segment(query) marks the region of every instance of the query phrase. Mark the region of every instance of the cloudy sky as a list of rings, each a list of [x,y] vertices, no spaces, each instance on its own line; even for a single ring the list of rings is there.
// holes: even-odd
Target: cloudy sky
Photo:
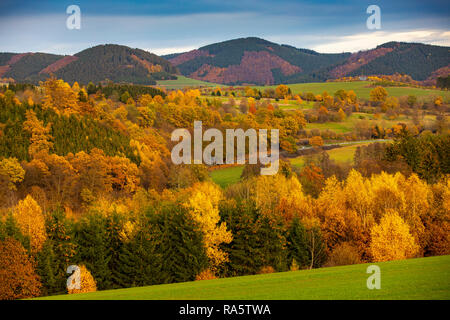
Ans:
[[[287,44],[300,48],[308,48],[323,52],[339,52],[364,50],[389,41],[419,42],[450,46],[450,6],[447,0],[370,1],[362,0],[343,1],[249,0],[189,0],[130,1],[60,0],[49,1],[41,0],[0,0],[0,52],[44,52],[62,54],[72,54],[99,44],[114,43],[140,48],[159,54],[188,51],[208,44],[241,37],[256,36],[278,43]],[[369,30],[366,26],[367,15],[366,10],[369,5],[378,5],[381,10],[381,30]],[[66,10],[69,5],[78,5],[81,10],[81,30],[71,30],[66,27],[67,14]]]

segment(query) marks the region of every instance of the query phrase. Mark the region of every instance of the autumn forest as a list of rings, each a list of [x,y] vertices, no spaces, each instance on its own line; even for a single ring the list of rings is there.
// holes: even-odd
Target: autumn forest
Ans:
[[[435,89],[438,94],[407,94],[390,94],[390,86],[415,86],[398,75],[372,78],[367,81],[369,96],[359,95],[348,86],[356,79],[340,79],[341,89],[331,92],[296,91],[295,87],[284,85],[270,87],[234,86],[187,87],[180,89],[109,83],[69,83],[52,76],[38,84],[14,83],[0,87],[0,299],[13,299],[229,277],[450,254],[450,137],[448,118],[450,108],[447,91]],[[174,165],[169,153],[175,144],[170,137],[175,128],[193,129],[193,123],[200,120],[205,128],[279,129],[280,138],[280,169],[276,175],[259,175],[261,164],[231,165]],[[81,266],[82,289],[66,289],[67,269],[71,264]],[[355,145],[350,161],[342,161],[329,155],[346,144]],[[236,181],[222,183],[214,179],[213,173],[224,175],[231,167],[241,170]]]

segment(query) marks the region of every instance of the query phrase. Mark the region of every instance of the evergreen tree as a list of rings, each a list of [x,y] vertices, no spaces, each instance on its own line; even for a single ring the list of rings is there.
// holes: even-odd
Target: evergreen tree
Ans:
[[[190,281],[195,280],[196,275],[208,268],[208,261],[205,248],[203,242],[203,236],[198,225],[191,219],[189,214],[185,208],[175,204],[163,205],[159,213],[155,213],[151,211],[147,212],[150,224],[152,228],[151,232],[155,246],[155,254],[161,258],[161,282],[166,283]]]
[[[37,270],[42,279],[43,286],[48,294],[61,294],[66,292],[66,280],[69,275],[66,273],[68,266],[75,264],[76,245],[73,243],[73,239],[71,227],[63,209],[57,209],[46,216],[46,230],[48,238],[37,258],[38,265]]]
[[[80,221],[76,226],[75,240],[78,246],[77,258],[77,262],[86,266],[86,267],[91,273],[97,283],[97,289],[102,290],[112,288],[112,276],[111,271],[109,268],[109,262],[111,258],[109,247],[109,241],[107,237],[106,218],[99,213],[91,213]]]
[[[307,241],[306,232],[305,228],[298,218],[294,218],[291,225],[288,230],[287,235],[288,259],[289,262],[292,262],[294,258],[300,268],[309,266],[309,254],[307,245]]]

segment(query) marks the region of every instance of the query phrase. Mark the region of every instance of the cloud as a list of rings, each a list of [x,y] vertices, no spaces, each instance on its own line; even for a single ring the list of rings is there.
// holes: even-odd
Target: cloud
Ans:
[[[160,56],[170,54],[177,53],[181,53],[193,50],[198,48],[193,46],[190,46],[186,47],[177,47],[157,48],[147,48],[142,50],[145,50]]]
[[[313,50],[324,53],[353,52],[370,49],[384,43],[392,41],[405,42],[418,42],[436,45],[450,46],[450,32],[445,30],[416,30],[412,31],[396,32],[380,31],[361,33],[337,37],[333,37],[332,39],[322,39],[324,42],[312,46]]]

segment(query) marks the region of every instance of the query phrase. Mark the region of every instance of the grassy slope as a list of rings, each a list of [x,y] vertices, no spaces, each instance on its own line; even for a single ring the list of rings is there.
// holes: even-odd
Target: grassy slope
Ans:
[[[222,187],[225,187],[231,184],[238,182],[242,173],[244,167],[242,166],[236,166],[232,167],[229,167],[212,171],[211,171],[210,175],[212,179],[214,182]]]
[[[365,283],[370,275],[365,272],[369,264],[362,264],[349,266],[326,268],[231,278],[162,285],[125,289],[102,291],[93,293],[47,297],[47,299],[203,299],[207,300],[220,299],[352,299],[450,299],[450,256],[443,256],[377,263],[381,271],[381,290],[368,290]]]
[[[184,76],[177,75],[177,80],[161,80],[157,81],[157,86],[163,87],[167,89],[180,89],[186,87],[195,87],[197,86],[210,87],[223,86],[217,84],[203,81],[190,78],[188,78]]]
[[[325,91],[332,95],[340,89],[349,90],[353,90],[359,98],[363,98],[368,99],[370,92],[373,88],[368,86],[372,82],[366,81],[358,81],[354,82],[336,82],[314,83],[306,83],[288,84],[292,92],[296,94],[300,92],[311,92],[315,94],[321,94]],[[406,87],[385,87],[390,96],[397,96],[414,95],[418,97],[422,96],[431,95],[449,96],[450,94],[446,91],[437,90]],[[268,87],[257,87],[262,90]],[[277,86],[270,86],[274,88]]]
[[[328,129],[337,133],[344,133],[353,131],[353,130],[358,122],[367,122],[371,126],[376,124],[386,129],[391,127],[396,124],[400,123],[404,123],[408,125],[412,124],[412,117],[401,116],[397,118],[392,120],[384,119],[384,115],[379,119],[374,119],[372,114],[362,113],[353,113],[352,115],[341,122],[312,123],[307,123],[306,129],[315,129],[324,130]],[[423,122],[426,124],[430,124],[435,121],[435,117],[430,115],[424,116]],[[364,119],[359,118],[361,115]]]

